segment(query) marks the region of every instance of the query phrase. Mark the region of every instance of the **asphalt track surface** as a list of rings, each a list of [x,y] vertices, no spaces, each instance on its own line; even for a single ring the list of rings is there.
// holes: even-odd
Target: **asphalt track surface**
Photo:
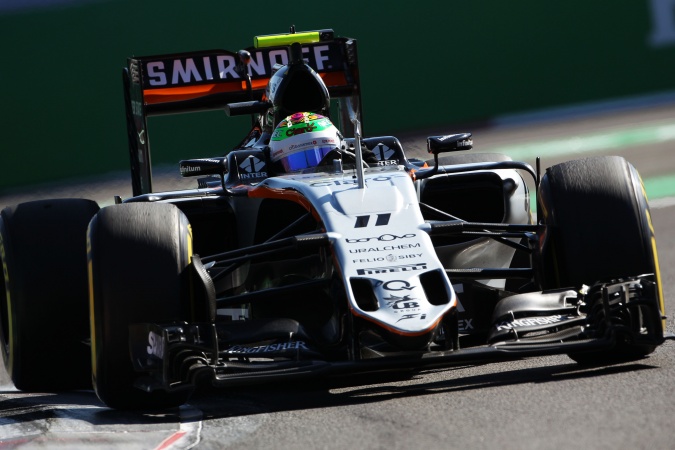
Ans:
[[[427,372],[397,379],[383,375],[329,382],[293,383],[223,391],[201,388],[186,406],[160,414],[119,412],[104,407],[91,391],[27,394],[16,391],[4,372],[0,374],[0,449],[22,448],[219,449],[306,449],[383,448],[556,449],[568,447],[598,449],[673,449],[675,407],[675,342],[669,340],[645,360],[606,367],[582,368],[564,355]],[[663,122],[675,123],[675,106],[665,106],[550,121],[514,123],[491,128],[430,130],[428,135],[473,130],[476,152],[583,137],[589,133],[612,133]],[[542,166],[595,153],[622,155],[634,164],[645,181],[675,175],[675,140],[658,140],[591,151],[582,149],[552,156],[542,155]],[[65,185],[46,185],[0,195],[0,205],[44,197],[83,196],[110,205],[113,195],[130,196],[127,174],[112,174],[98,179],[81,180]],[[675,201],[663,189],[650,199],[659,252],[667,312],[675,312]],[[408,153],[422,156],[425,135],[401,136]],[[155,188],[172,185],[173,179],[159,182]],[[675,321],[668,319],[668,332],[675,332]]]

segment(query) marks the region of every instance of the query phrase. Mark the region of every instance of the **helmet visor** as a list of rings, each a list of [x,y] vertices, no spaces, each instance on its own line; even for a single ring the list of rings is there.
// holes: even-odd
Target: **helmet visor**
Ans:
[[[293,172],[315,167],[317,166],[326,155],[335,149],[335,146],[317,146],[310,149],[294,153],[280,160],[286,172]]]

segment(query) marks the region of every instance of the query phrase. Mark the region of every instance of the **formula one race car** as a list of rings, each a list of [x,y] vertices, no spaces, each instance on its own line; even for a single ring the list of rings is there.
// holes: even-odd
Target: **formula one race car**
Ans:
[[[101,209],[94,201],[78,199],[35,201],[5,208],[0,217],[0,253],[4,275],[0,295],[0,337],[5,365],[17,388],[28,391],[49,391],[92,386],[101,400],[114,409],[159,408],[182,405],[200,382],[231,386],[294,378],[396,370],[417,370],[562,353],[581,363],[610,363],[645,357],[667,338],[656,246],[646,196],[636,169],[621,157],[598,157],[561,163],[542,171],[499,154],[473,153],[470,132],[428,137],[429,161],[408,157],[394,136],[363,137],[356,40],[334,36],[332,30],[298,33],[259,36],[253,47],[239,52],[211,51],[130,58],[124,73],[133,196]],[[252,116],[252,127],[240,144],[224,156],[180,161],[180,174],[197,178],[194,190],[153,192],[147,116],[215,109]],[[528,182],[536,188],[537,202],[533,218]]]

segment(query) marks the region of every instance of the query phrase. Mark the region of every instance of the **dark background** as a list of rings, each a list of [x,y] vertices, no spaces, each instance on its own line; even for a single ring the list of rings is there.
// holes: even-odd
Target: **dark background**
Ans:
[[[287,32],[292,23],[300,31],[332,27],[338,35],[356,38],[359,42],[365,135],[390,134],[440,127],[450,132],[467,123],[486,123],[503,116],[564,106],[621,100],[660,99],[675,93],[675,11],[670,0],[611,3],[595,0],[570,0],[563,2],[477,0],[437,2],[355,1],[297,3],[291,2],[226,2],[219,0],[192,2],[161,0],[8,0],[0,9],[1,83],[0,130],[0,192],[35,183],[127,169],[128,161],[121,75],[127,56],[222,48],[235,51],[252,45],[255,35]],[[229,118],[220,111],[179,116],[158,117],[149,119],[154,163],[176,163],[179,159],[223,154],[241,139],[250,121],[247,117]]]

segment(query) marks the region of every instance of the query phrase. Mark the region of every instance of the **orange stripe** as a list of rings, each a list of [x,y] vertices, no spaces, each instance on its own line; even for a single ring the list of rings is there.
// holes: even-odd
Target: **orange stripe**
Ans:
[[[281,189],[271,188],[267,186],[257,186],[255,187],[251,187],[248,192],[248,196],[252,198],[265,198],[287,200],[299,204],[309,212],[310,212],[317,222],[321,223],[321,219],[317,212],[308,199],[298,192],[294,190],[286,189]]]
[[[331,72],[329,73],[318,73],[323,80],[326,85],[330,87],[333,86],[344,86],[348,85],[344,72]]]
[[[180,87],[147,89],[144,90],[144,98],[146,104],[153,104],[178,101],[194,99],[214,94],[226,92],[231,92],[246,91],[245,83],[240,81],[233,82]]]
[[[265,89],[270,79],[271,78],[263,78],[259,79],[251,80],[251,86],[253,90],[261,89]]]
[[[245,81],[229,81],[191,86],[187,86],[163,88],[152,88],[144,90],[144,98],[146,104],[153,104],[189,100],[223,92],[245,92],[247,88]],[[331,72],[329,73],[318,73],[327,86],[349,86],[345,74],[341,72]],[[251,86],[252,90],[265,90],[270,78],[265,78],[256,79],[251,81]]]

